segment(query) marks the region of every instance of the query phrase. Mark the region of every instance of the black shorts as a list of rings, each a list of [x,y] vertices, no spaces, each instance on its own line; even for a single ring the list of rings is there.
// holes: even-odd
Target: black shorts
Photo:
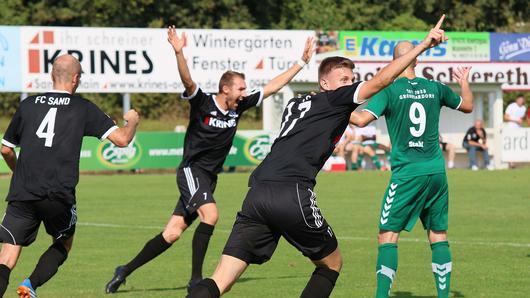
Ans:
[[[443,152],[447,151],[447,144],[449,143],[445,142],[440,142],[441,148],[442,146],[442,151],[445,151]]]
[[[217,176],[209,173],[197,167],[182,167],[177,170],[177,183],[180,193],[180,197],[174,210],[173,214],[183,216],[186,224],[191,225],[198,216],[197,209],[201,206],[207,203],[215,203],[213,195],[216,186]]]
[[[313,260],[320,260],[335,251],[337,247],[337,240],[331,228],[323,217],[316,203],[316,195],[311,188],[294,183],[260,183],[251,187],[243,203],[242,210],[239,212],[223,253],[240,259],[248,263],[261,264],[270,259],[278,243],[280,236],[282,236],[305,256]]]
[[[44,199],[36,201],[9,201],[1,226],[0,237],[1,242],[15,245],[28,246],[35,241],[41,221],[43,222],[47,233],[56,239],[67,239],[74,235],[77,218],[76,208],[75,204],[67,204],[61,201],[48,199]]]

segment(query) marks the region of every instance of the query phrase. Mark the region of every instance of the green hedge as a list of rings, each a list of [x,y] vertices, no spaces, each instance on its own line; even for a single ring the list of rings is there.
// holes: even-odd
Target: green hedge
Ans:
[[[189,112],[189,105],[186,101],[180,100],[178,94],[145,93],[143,94],[131,94],[131,105],[140,113],[142,118],[154,120],[170,120],[187,119]],[[121,119],[122,111],[122,95],[115,93],[88,93],[80,95],[90,100],[100,107],[108,115],[116,119]],[[11,117],[16,112],[20,99],[20,93],[0,93],[0,117]],[[246,117],[255,120],[261,119],[261,109],[251,109],[246,113]]]

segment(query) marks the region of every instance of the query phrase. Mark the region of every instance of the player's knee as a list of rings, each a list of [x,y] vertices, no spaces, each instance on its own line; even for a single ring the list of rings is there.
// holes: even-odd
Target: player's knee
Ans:
[[[2,252],[1,254],[0,252],[0,264],[2,264],[6,266],[10,269],[12,270],[15,266],[17,261],[17,258],[15,257]]]
[[[17,262],[18,258],[20,254],[21,248],[22,247],[8,244],[3,244],[0,253],[0,264],[3,264],[9,268],[12,269],[14,268]]]
[[[69,238],[64,240],[59,240],[53,243],[58,243],[58,245],[61,245],[64,250],[68,253],[71,251],[73,244],[73,236]]]
[[[443,241],[447,241],[447,232],[445,231],[435,231],[429,230],[428,235],[429,241],[430,243],[434,243]]]
[[[336,272],[340,272],[343,264],[343,261],[342,256],[338,247],[335,251],[323,259],[318,261],[313,261],[316,266],[319,267],[323,267],[336,271]]]
[[[216,204],[208,204],[207,208],[203,208],[201,207],[198,211],[201,222],[203,222],[210,225],[214,225],[217,223],[219,216],[218,211],[215,205]]]
[[[378,235],[378,242],[381,246],[381,244],[390,243],[397,243],[399,235],[399,233],[388,231],[380,231]]]
[[[217,223],[219,216],[217,210],[214,213],[210,214],[205,217],[204,222],[210,225],[215,225]]]
[[[165,241],[171,244],[177,241],[180,237],[183,231],[183,229],[179,227],[165,227],[167,228],[163,231],[162,235]]]
[[[343,260],[341,256],[339,255],[338,257],[333,259],[332,261],[328,263],[326,267],[329,269],[333,270],[337,272],[340,272],[342,268],[343,262]]]

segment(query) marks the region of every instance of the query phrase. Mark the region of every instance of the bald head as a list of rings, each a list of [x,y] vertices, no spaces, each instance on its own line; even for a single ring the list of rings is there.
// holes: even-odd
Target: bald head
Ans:
[[[56,58],[53,64],[52,75],[52,79],[55,84],[73,84],[74,80],[74,76],[78,75],[76,81],[78,81],[81,74],[81,66],[79,62],[76,58],[71,55],[66,54],[60,56]]]
[[[406,54],[412,50],[413,50],[414,46],[410,41],[401,41],[399,42],[398,42],[394,49],[393,56],[393,60],[397,59]],[[413,71],[417,63],[417,59],[413,59],[415,60],[406,68]]]
[[[400,41],[395,47],[394,49],[393,58],[396,59],[402,56],[411,51],[414,47],[414,46],[411,42],[407,41]]]

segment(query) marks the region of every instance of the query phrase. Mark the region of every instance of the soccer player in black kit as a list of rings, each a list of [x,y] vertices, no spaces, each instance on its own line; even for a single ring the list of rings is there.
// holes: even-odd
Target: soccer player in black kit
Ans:
[[[270,153],[252,174],[249,180],[249,190],[237,217],[219,263],[212,277],[202,280],[191,292],[188,297],[198,298],[217,297],[227,292],[250,264],[262,264],[270,259],[281,236],[315,264],[316,268],[300,297],[329,297],[333,289],[342,265],[342,259],[334,233],[322,215],[316,203],[316,195],[313,190],[316,176],[333,150],[349,122],[350,114],[357,106],[388,85],[410,64],[423,52],[445,40],[444,31],[439,29],[443,16],[439,23],[434,27],[423,41],[410,52],[381,69],[371,80],[353,83],[353,71],[354,65],[349,59],[341,57],[329,57],[323,60],[319,67],[319,83],[321,92],[313,95],[300,96],[289,101],[284,111],[279,136],[274,142]]]
[[[117,267],[113,278],[107,283],[106,293],[116,292],[127,276],[141,266],[158,256],[170,247],[192,223],[198,216],[201,220],[195,231],[192,242],[192,272],[188,287],[188,291],[196,284],[202,280],[202,267],[208,244],[218,218],[218,212],[213,195],[216,186],[217,176],[230,150],[239,119],[247,109],[260,105],[263,99],[275,93],[285,85],[310,61],[313,51],[313,38],[308,38],[301,59],[286,71],[274,78],[262,88],[247,92],[244,74],[233,71],[227,71],[221,77],[219,83],[219,91],[217,95],[206,94],[192,79],[182,50],[187,42],[184,34],[180,37],[176,34],[174,26],[168,28],[168,40],[175,51],[179,74],[185,88],[182,98],[190,103],[190,118],[184,142],[184,152],[183,159],[177,170],[177,183],[180,193],[179,201],[163,232],[148,241],[143,248],[129,263]]]
[[[93,136],[102,140],[108,139],[118,146],[125,147],[133,139],[139,119],[136,111],[131,110],[125,114],[124,119],[129,122],[124,128],[118,128],[113,121],[95,105],[89,101],[74,94],[79,84],[81,75],[81,64],[71,55],[61,55],[54,61],[52,70],[53,90],[45,93],[28,97],[21,102],[3,137],[1,152],[7,164],[13,172],[9,192],[7,196],[8,205],[0,228],[0,239],[3,243],[0,254],[0,297],[4,294],[8,284],[10,272],[14,268],[23,247],[30,245],[36,238],[40,223],[44,224],[47,233],[53,237],[53,243],[40,258],[32,274],[20,284],[17,291],[20,297],[36,297],[35,290],[51,278],[66,259],[72,246],[76,222],[76,203],[75,188],[79,179],[79,161],[83,136]],[[14,150],[18,145],[21,149],[18,159]]]

